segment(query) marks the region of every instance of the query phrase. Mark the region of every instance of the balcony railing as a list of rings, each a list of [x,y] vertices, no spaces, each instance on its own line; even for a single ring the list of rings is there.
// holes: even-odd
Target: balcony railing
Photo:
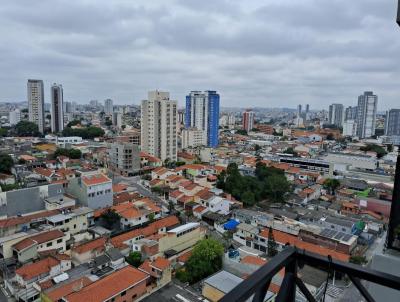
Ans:
[[[394,289],[399,290],[400,297],[400,277],[367,268],[353,264],[335,260],[330,257],[324,257],[289,246],[251,275],[223,297],[219,302],[238,302],[245,301],[253,296],[252,302],[263,302],[269,286],[274,275],[278,273],[283,267],[285,270],[285,274],[275,301],[280,302],[295,301],[296,295],[296,286],[308,301],[317,301],[297,274],[297,269],[302,268],[305,264],[317,268],[325,270],[332,276],[334,271],[347,275],[352,282],[367,302],[375,301],[371,295],[363,285],[360,280],[364,280]]]

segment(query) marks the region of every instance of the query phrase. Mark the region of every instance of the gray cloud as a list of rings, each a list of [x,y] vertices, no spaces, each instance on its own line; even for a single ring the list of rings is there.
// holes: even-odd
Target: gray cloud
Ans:
[[[379,96],[379,110],[397,106],[399,97],[398,83],[400,60],[400,30],[394,22],[396,10],[395,1],[384,0],[328,1],[315,0],[247,1],[229,0],[198,1],[194,0],[148,1],[144,0],[84,1],[49,0],[45,1],[5,0],[0,7],[0,101],[26,100],[26,82],[27,78],[42,78],[47,85],[46,92],[52,82],[63,83],[65,99],[83,102],[93,99],[102,100],[111,96],[117,103],[137,103],[147,95],[147,90],[158,88],[170,91],[172,96],[183,104],[185,94],[192,89],[217,89],[221,94],[222,106],[244,106],[293,107],[300,103],[308,103],[315,108],[325,108],[332,102],[342,102],[348,105],[355,103],[357,96],[365,90],[374,90]]]

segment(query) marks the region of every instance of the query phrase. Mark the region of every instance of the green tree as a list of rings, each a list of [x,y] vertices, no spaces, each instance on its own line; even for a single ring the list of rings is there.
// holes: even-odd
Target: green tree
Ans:
[[[330,178],[328,179],[326,179],[323,184],[323,187],[328,190],[331,195],[334,195],[338,187],[339,189],[340,185],[340,181],[336,179]]]
[[[365,256],[362,256],[354,255],[349,258],[349,262],[354,264],[363,265],[367,263],[368,262]]]
[[[35,137],[40,136],[40,131],[39,133],[38,125],[32,122],[26,121],[20,121],[20,122],[16,124],[15,129],[18,136],[33,136]]]
[[[248,135],[247,131],[243,129],[240,129],[236,131],[236,134],[242,135],[246,135],[247,136]]]
[[[2,190],[2,192],[3,192],[19,189],[20,187],[17,183],[15,184],[2,184],[0,185]]]
[[[12,166],[13,168],[14,162],[11,156],[7,154],[0,154],[0,172],[3,173],[7,173],[7,174],[11,172],[11,171]]]
[[[272,201],[277,202],[283,202],[285,194],[290,191],[290,185],[285,176],[284,175],[274,174],[266,180],[265,185],[265,190],[264,192],[267,197]]]
[[[253,206],[256,202],[255,195],[254,193],[250,191],[245,191],[241,196],[241,201],[247,206]]]
[[[387,154],[386,150],[382,147],[378,145],[374,144],[367,144],[365,147],[361,147],[360,150],[365,152],[370,151],[375,152],[377,154],[377,158],[381,158]]]
[[[393,145],[387,145],[387,152],[393,152]]]
[[[105,223],[108,228],[112,228],[114,225],[115,224],[120,221],[120,215],[114,210],[109,208],[101,214],[101,218]]]
[[[55,151],[54,156],[56,158],[59,156],[66,156],[70,158],[71,159],[80,159],[82,155],[81,151],[77,149],[71,149],[59,148]]]
[[[154,213],[150,213],[148,216],[149,221],[150,223],[154,221],[155,217],[155,214]]]
[[[129,252],[131,253],[127,256],[126,261],[131,265],[137,268],[138,267],[143,263],[142,260],[142,254],[138,251],[132,251],[134,252]]]
[[[195,246],[191,255],[185,265],[185,269],[188,274],[188,282],[192,284],[197,282],[207,277],[221,269],[222,265],[222,258],[224,251],[222,244],[214,239],[208,238],[210,239],[204,239],[198,242]]]
[[[82,128],[78,128],[74,129],[69,127],[64,128],[63,132],[62,130],[62,135],[65,136],[77,136],[81,137],[85,139],[92,139],[98,137],[102,137],[105,133],[103,129],[93,126],[88,126],[90,127]]]
[[[6,137],[8,134],[8,129],[4,128],[0,128],[0,137]]]
[[[277,248],[277,244],[274,238],[272,227],[269,227],[268,236],[267,249],[268,247],[268,256],[270,257],[274,257],[278,252]]]
[[[293,147],[288,147],[287,149],[282,152],[286,154],[291,154],[295,157],[299,156],[298,155],[298,154],[294,149]]]

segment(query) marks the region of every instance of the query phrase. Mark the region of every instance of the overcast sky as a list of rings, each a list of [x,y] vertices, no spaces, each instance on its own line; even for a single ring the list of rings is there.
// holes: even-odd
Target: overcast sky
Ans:
[[[2,0],[0,4],[0,101],[26,101],[26,79],[35,78],[44,79],[47,103],[51,83],[56,82],[64,86],[64,100],[86,103],[90,100],[112,98],[116,104],[137,104],[146,97],[148,89],[170,90],[171,97],[183,104],[185,95],[191,90],[217,90],[221,95],[221,106],[295,107],[299,103],[309,103],[312,108],[326,108],[332,101],[351,105],[356,103],[357,96],[365,90],[373,90],[379,97],[378,110],[400,106],[400,29],[395,22],[397,0],[240,0],[236,1],[212,0],[125,0],[78,0]]]

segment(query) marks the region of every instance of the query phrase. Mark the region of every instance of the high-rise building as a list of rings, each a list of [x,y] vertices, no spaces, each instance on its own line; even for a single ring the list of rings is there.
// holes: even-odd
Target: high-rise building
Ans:
[[[247,131],[247,132],[251,131],[254,127],[254,120],[255,114],[254,112],[250,110],[246,110],[244,113],[243,111],[242,122],[243,129]]]
[[[331,104],[329,107],[329,115],[328,120],[329,118],[329,124],[339,126],[337,127],[341,127],[343,126],[344,116],[344,108],[342,104]]]
[[[302,106],[300,103],[297,107],[297,117],[301,117],[302,111]]]
[[[376,114],[377,108],[377,103],[378,99],[377,95],[374,95],[372,91],[367,91],[363,95],[358,96],[357,125],[357,136],[360,138],[367,138],[372,137],[375,133]]]
[[[344,119],[347,120],[356,120],[357,118],[357,113],[358,109],[357,106],[350,106],[345,109],[345,115]]]
[[[12,110],[14,111],[9,112],[9,122],[11,126],[13,126],[19,123],[21,119],[21,113],[19,109]]]
[[[142,101],[141,106],[141,150],[159,158],[163,161],[167,159],[167,158],[172,161],[177,161],[177,101],[170,100],[168,92],[162,92],[157,90],[148,92],[148,99]]]
[[[30,121],[38,125],[39,132],[44,133],[44,126],[45,122],[44,115],[44,88],[43,81],[34,79],[28,79],[27,86],[28,107],[29,117],[29,121]]]
[[[57,133],[61,132],[64,128],[64,115],[63,94],[63,90],[62,85],[54,83],[51,88],[51,129],[53,133]]]
[[[306,108],[305,113],[308,114],[309,112],[309,104],[306,104]]]
[[[390,136],[400,136],[400,109],[392,109],[388,111],[387,111],[386,115],[385,124],[385,135]]]
[[[199,130],[203,130],[207,139],[206,144],[210,147],[217,147],[219,142],[219,137],[218,133],[219,127],[219,114],[220,96],[214,91],[206,91],[202,92],[198,91],[191,91],[189,95],[186,96],[185,127],[186,128],[196,128]]]
[[[107,114],[112,114],[113,112],[113,100],[109,99],[106,99],[104,102],[104,112]]]
[[[357,130],[357,124],[355,120],[347,119],[343,124],[343,136],[349,136],[351,137],[356,136]]]

